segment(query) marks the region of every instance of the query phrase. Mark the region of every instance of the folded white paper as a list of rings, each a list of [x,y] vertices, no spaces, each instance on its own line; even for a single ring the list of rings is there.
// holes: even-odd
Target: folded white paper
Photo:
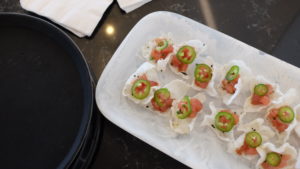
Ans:
[[[114,0],[20,0],[21,5],[24,9],[48,18],[64,27],[80,37],[91,36],[95,28],[102,17],[105,11],[112,2]]]
[[[300,153],[298,153],[297,161],[296,164],[295,168],[298,169],[300,169]],[[300,152],[300,148],[299,151],[297,152]]]
[[[127,13],[128,13],[145,4],[146,3],[152,1],[150,0],[117,0],[120,7],[121,8]]]

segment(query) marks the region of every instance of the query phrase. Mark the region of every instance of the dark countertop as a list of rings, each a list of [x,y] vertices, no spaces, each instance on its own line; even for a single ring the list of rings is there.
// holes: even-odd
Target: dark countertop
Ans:
[[[153,1],[128,14],[124,13],[115,2],[109,7],[104,16],[91,37],[81,39],[68,32],[83,52],[95,76],[95,80],[98,80],[105,66],[109,61],[114,52],[130,30],[142,17],[152,12],[162,10],[175,12],[191,18],[207,25],[261,50],[268,53],[272,53],[275,49],[280,40],[299,13],[300,7],[300,0],[226,0],[222,1],[212,0],[151,0]],[[119,128],[107,120],[104,120],[104,129],[103,138],[91,169],[106,168],[104,169],[127,168],[146,169],[183,168],[187,167],[148,145]],[[0,3],[0,11],[9,12],[28,13],[21,8],[19,4],[19,0],[2,0]],[[114,35],[107,35],[105,29],[110,25],[116,29]],[[279,57],[285,60],[285,57]]]

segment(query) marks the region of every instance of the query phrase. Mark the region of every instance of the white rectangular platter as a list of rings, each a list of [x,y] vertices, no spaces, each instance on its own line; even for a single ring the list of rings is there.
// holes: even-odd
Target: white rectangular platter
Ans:
[[[245,169],[252,168],[251,164],[240,160],[226,152],[225,143],[219,140],[209,128],[204,128],[199,125],[203,118],[198,118],[195,124],[194,130],[188,135],[176,135],[169,127],[168,119],[151,112],[143,107],[135,104],[131,101],[122,96],[122,89],[126,81],[137,69],[144,61],[138,56],[141,51],[141,47],[153,38],[158,37],[163,33],[171,32],[174,37],[174,43],[178,43],[193,39],[198,39],[207,44],[207,49],[204,54],[211,56],[217,63],[224,64],[233,59],[239,59],[244,61],[252,70],[253,74],[262,75],[280,85],[282,91],[285,92],[291,87],[300,89],[300,69],[254,48],[244,43],[183,16],[174,13],[166,12],[156,12],[146,16],[137,23],[121,44],[104,70],[97,85],[96,94],[96,99],[98,107],[105,117],[128,132],[142,140],[179,161],[193,168],[210,169]],[[177,76],[171,75],[167,79],[173,79]],[[208,105],[205,102],[204,106]]]

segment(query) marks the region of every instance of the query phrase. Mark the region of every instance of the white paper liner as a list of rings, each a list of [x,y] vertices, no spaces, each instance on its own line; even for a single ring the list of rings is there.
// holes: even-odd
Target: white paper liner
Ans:
[[[228,146],[229,146],[228,149],[229,152],[237,155],[248,160],[253,160],[259,156],[257,155],[247,155],[245,154],[239,155],[236,153],[236,149],[240,148],[244,143],[246,134],[249,132],[254,131],[258,132],[261,135],[262,139],[262,144],[263,144],[269,141],[275,134],[269,127],[263,125],[264,121],[262,118],[258,118],[246,124],[242,124],[236,129],[239,131],[244,132],[232,143],[234,144],[229,143]]]
[[[262,76],[257,76],[252,79],[251,80],[249,87],[250,87],[251,94],[246,100],[244,104],[244,108],[245,112],[257,112],[262,110],[266,108],[272,104],[276,104],[282,102],[281,98],[283,95],[281,91],[280,90],[279,85],[271,82]],[[270,95],[271,100],[269,105],[253,105],[251,102],[251,101],[254,91],[255,84],[256,85],[261,83],[264,84],[269,84],[273,87],[274,93]]]
[[[298,154],[296,163],[295,167],[296,169],[300,169],[300,152],[299,154],[300,150],[299,148],[298,150]]]
[[[267,153],[270,152],[275,152],[280,154],[289,155],[291,156],[291,158],[288,162],[288,165],[281,169],[294,169],[295,167],[297,152],[295,148],[288,143],[284,143],[281,147],[277,148],[274,144],[270,143],[265,143],[259,148],[257,150],[260,156],[260,157],[256,165],[256,168],[259,169],[263,169],[261,166],[261,164],[265,161]]]
[[[156,39],[165,39],[167,40],[169,44],[173,45],[173,49],[174,47],[173,41],[173,37],[172,33],[169,32],[169,33],[162,34],[160,37],[150,40],[147,44],[142,47],[142,53],[141,57],[147,61],[155,65],[157,70],[158,71],[162,72],[166,70],[167,65],[171,57],[171,55],[173,55],[175,50],[173,50],[173,52],[168,54],[165,59],[161,59],[156,62],[150,59],[152,50],[157,46],[155,40]]]
[[[190,86],[185,82],[181,80],[177,79],[175,80],[174,80],[165,85],[163,88],[167,88],[169,91],[171,95],[171,98],[175,100],[178,100],[184,97],[189,89],[190,89]],[[154,109],[150,101],[147,105],[150,109],[150,110],[159,114],[159,115],[168,116],[170,114],[171,108],[165,112],[161,112]]]
[[[300,125],[299,120],[295,128],[295,131],[298,137],[300,137]]]
[[[211,112],[211,114],[209,115],[205,115],[203,122],[202,121],[201,126],[207,126],[213,130],[219,139],[224,140],[222,141],[232,142],[234,139],[234,130],[239,124],[239,123],[234,126],[231,131],[227,132],[223,132],[219,130],[215,127],[213,127],[215,123],[215,117],[220,110],[223,110],[227,108],[216,108],[213,102],[210,102],[209,105]],[[237,114],[239,117],[240,120],[242,118],[242,114],[238,113],[241,111],[237,111]],[[234,112],[233,110],[232,112]]]
[[[182,46],[187,45],[194,47],[196,52],[196,57],[195,59],[197,59],[197,57],[201,57],[199,55],[203,53],[206,49],[206,44],[199,40],[190,40],[188,41],[183,43],[179,45],[175,45],[174,48],[174,53],[176,54],[177,52]],[[193,64],[194,63],[189,64],[188,67],[187,71],[183,73],[178,71],[177,67],[175,67],[171,65],[172,57],[177,57],[175,56],[171,56],[170,59],[169,66],[172,72],[173,72],[177,75],[184,79],[189,79],[191,75],[192,76],[194,75],[192,74],[188,74],[188,72],[192,72],[188,69],[191,69],[191,64]]]
[[[284,94],[280,100],[280,103],[274,104],[269,107],[266,114],[265,118],[266,118],[269,125],[273,128],[275,132],[278,137],[276,140],[277,143],[282,144],[286,142],[289,138],[292,131],[296,126],[297,125],[297,121],[296,118],[294,119],[292,123],[290,123],[288,128],[284,131],[280,133],[278,131],[272,124],[268,118],[267,117],[271,109],[275,108],[279,108],[283,106],[291,106],[293,109],[296,116],[299,113],[300,109],[300,104],[298,104],[297,93],[296,89],[291,89],[287,91],[285,95]]]
[[[220,70],[219,68],[220,79],[219,83],[218,88],[219,93],[222,98],[224,103],[227,105],[229,105],[233,103],[243,89],[247,86],[249,82],[249,78],[251,77],[251,71],[248,67],[243,61],[239,60],[231,60],[228,64],[224,65]],[[239,66],[239,72],[240,76],[238,82],[235,86],[236,90],[234,94],[231,94],[227,93],[227,91],[222,88],[222,82],[224,79],[226,75],[229,70],[233,65],[235,65]],[[241,103],[237,101],[236,104],[237,104]]]
[[[296,135],[300,138],[300,111],[296,113],[297,124],[295,128]],[[299,157],[299,161],[300,164],[300,160],[300,159]],[[300,165],[299,164],[299,169],[300,167]]]
[[[154,92],[158,87],[159,89],[160,84],[157,74],[157,73],[155,70],[155,66],[152,64],[148,62],[144,62],[137,70],[136,72],[132,74],[126,82],[124,87],[122,91],[123,96],[125,96],[137,104],[145,105],[146,104],[150,102],[152,97],[153,97]],[[148,96],[142,100],[136,99],[136,98],[132,96],[131,91],[132,86],[134,81],[144,74],[145,74],[148,80],[154,81],[158,83],[159,85],[151,87],[151,88],[150,92]]]
[[[179,119],[177,116],[178,107],[177,106],[179,102],[180,102],[182,98],[181,99],[173,101],[172,107],[171,110],[171,114],[170,125],[171,129],[177,133],[182,134],[187,134],[191,132],[194,127],[195,122],[201,112],[202,112],[203,108],[198,112],[196,117],[192,118]],[[201,93],[199,93],[194,96],[190,99],[194,98],[198,99],[202,104],[204,107],[204,103],[206,99],[205,95]]]
[[[194,77],[190,79],[191,86],[192,88],[198,91],[207,93],[209,95],[213,97],[217,95],[217,92],[215,88],[215,80],[218,73],[218,69],[217,71],[219,65],[216,63],[214,61],[210,56],[208,56],[204,58],[202,57],[198,57],[191,66],[191,69],[188,70],[193,71],[188,73]],[[195,85],[194,71],[196,67],[196,64],[200,64],[202,63],[206,64],[211,67],[212,71],[212,77],[206,89],[201,88]]]

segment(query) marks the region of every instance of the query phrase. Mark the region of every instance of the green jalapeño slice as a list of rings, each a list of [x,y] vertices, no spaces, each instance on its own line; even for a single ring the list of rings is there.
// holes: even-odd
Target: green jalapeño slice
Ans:
[[[184,119],[190,115],[192,113],[192,109],[190,99],[188,96],[185,96],[181,101],[178,106],[179,108],[179,110],[177,112],[177,117],[180,119]]]
[[[212,71],[211,67],[206,64],[196,64],[196,67],[194,73],[195,80],[201,82],[209,82],[211,80],[212,76]]]
[[[186,45],[187,46],[182,46],[178,51],[176,55],[177,59],[183,63],[185,64],[189,64],[193,62],[196,57],[196,52],[194,48],[194,47]]]
[[[133,85],[131,89],[132,95],[134,97],[137,99],[141,100],[145,98],[149,95],[151,86],[149,81],[148,80],[138,79],[140,80],[136,80]]]
[[[231,81],[237,78],[239,74],[239,66],[235,65],[234,66],[233,65],[227,73],[225,78],[227,79],[225,80]]]
[[[232,114],[228,112],[218,112],[218,113],[215,117],[215,124],[216,128],[223,132],[227,132],[231,131],[232,127],[233,128],[235,121],[234,123],[234,118]]]
[[[157,90],[156,90],[154,94],[154,99],[158,106],[162,107],[163,105],[164,107],[164,100],[169,99],[171,95],[170,94],[169,90],[166,88],[161,88]]]
[[[281,161],[281,155],[275,152],[271,152],[267,153],[266,161],[269,165],[274,166],[274,167],[279,165]]]
[[[255,148],[261,145],[262,141],[262,137],[261,136],[258,132],[254,131],[250,131],[252,132],[249,132],[246,134],[245,141],[248,146],[252,148]]]
[[[263,96],[267,94],[268,93],[268,89],[267,85],[263,84],[257,84],[254,88],[254,92],[256,95]]]
[[[156,50],[160,51],[168,47],[168,41],[165,39],[163,39],[157,43]]]
[[[291,123],[294,119],[294,112],[292,108],[288,106],[282,106],[284,107],[280,107],[278,112],[278,116],[281,121],[285,123]]]

